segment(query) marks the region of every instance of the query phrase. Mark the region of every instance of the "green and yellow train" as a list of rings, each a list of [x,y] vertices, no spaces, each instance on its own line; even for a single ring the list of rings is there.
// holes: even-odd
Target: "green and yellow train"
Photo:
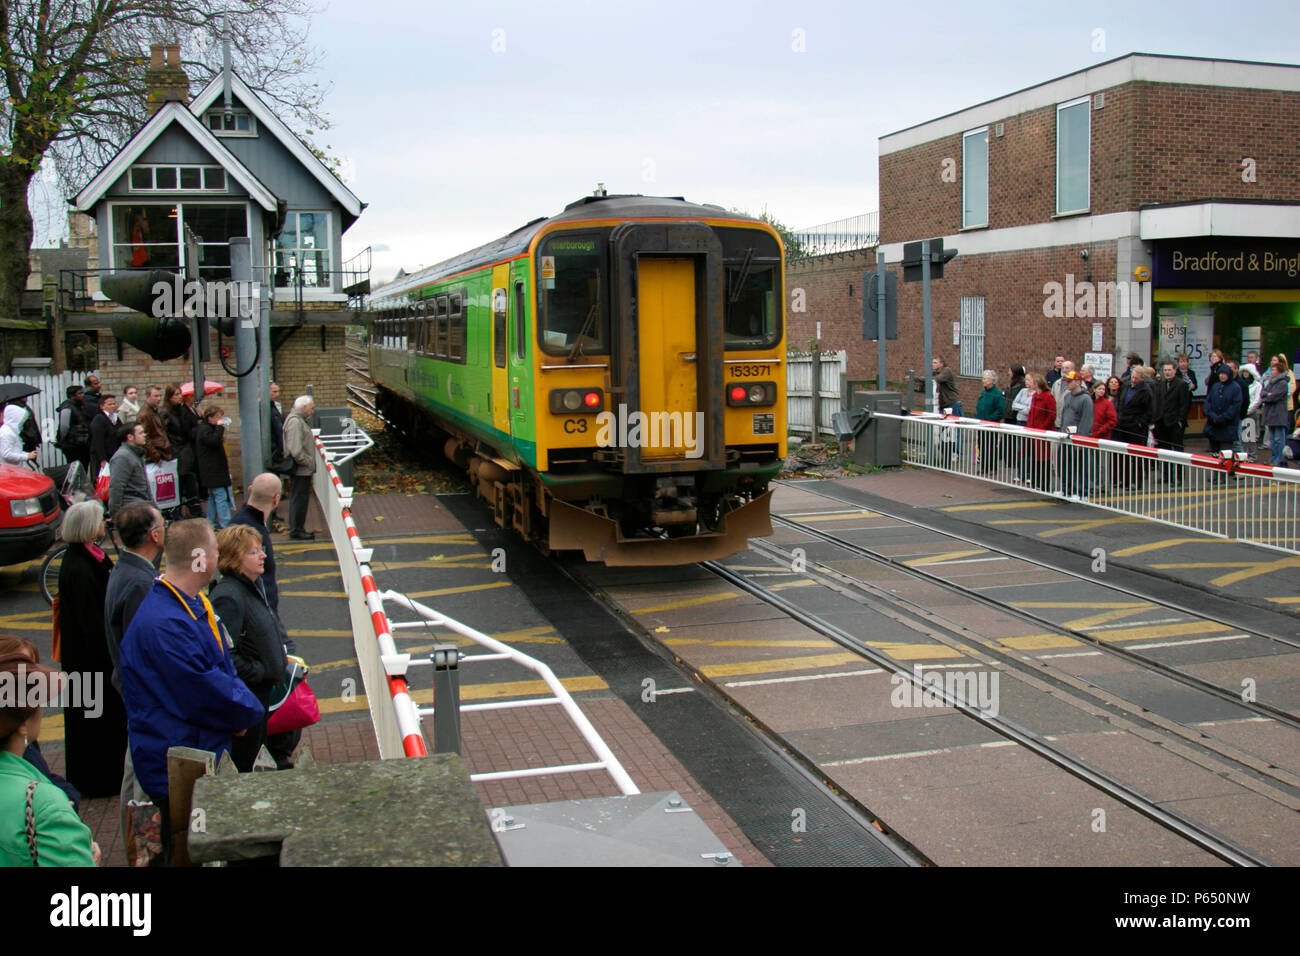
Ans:
[[[376,290],[369,311],[371,368],[381,413],[415,442],[440,441],[447,455],[468,471],[477,492],[491,506],[497,521],[552,550],[582,550],[590,560],[623,565],[675,564],[716,558],[745,549],[747,538],[771,534],[768,487],[786,454],[783,249],[777,232],[762,221],[676,198],[595,195],[572,203],[556,216],[535,220],[502,238]]]

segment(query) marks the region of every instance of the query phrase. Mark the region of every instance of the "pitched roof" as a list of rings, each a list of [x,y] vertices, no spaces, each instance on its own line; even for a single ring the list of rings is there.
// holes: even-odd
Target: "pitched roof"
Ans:
[[[180,103],[173,101],[164,104],[132,137],[111,161],[71,200],[76,211],[88,212],[172,122],[179,124],[268,212],[276,212],[277,197],[188,110]]]
[[[271,132],[354,218],[360,215],[365,206],[283,122],[233,70],[231,76],[232,93],[257,119],[263,128]],[[198,118],[219,100],[223,93],[223,74],[217,73],[191,103],[188,110]]]

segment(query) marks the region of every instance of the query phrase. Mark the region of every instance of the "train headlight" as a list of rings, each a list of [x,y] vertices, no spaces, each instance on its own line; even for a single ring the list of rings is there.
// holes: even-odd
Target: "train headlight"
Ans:
[[[775,405],[777,398],[777,388],[774,382],[758,382],[749,384],[733,383],[727,387],[727,397],[728,405],[735,406],[760,406]]]
[[[553,414],[593,414],[601,411],[603,404],[603,391],[598,388],[565,388],[551,390],[549,394],[549,408]]]

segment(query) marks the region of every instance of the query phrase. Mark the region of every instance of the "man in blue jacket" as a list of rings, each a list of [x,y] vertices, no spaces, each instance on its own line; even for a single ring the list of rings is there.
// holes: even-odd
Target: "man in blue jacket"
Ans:
[[[120,644],[120,666],[132,759],[138,782],[161,811],[164,858],[171,862],[167,767],[167,749],[172,746],[189,746],[219,754],[230,749],[231,739],[261,721],[265,709],[237,675],[231,659],[232,642],[203,591],[216,573],[218,552],[215,535],[206,519],[193,519],[175,523],[166,530],[165,552],[167,572],[153,586],[139,606]]]

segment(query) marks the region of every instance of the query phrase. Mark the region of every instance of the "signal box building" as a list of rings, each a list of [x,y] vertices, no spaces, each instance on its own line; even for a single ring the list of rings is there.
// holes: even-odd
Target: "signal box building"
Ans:
[[[162,363],[113,338],[111,324],[125,309],[102,295],[98,280],[103,273],[135,269],[179,270],[185,261],[187,233],[197,237],[198,271],[202,280],[231,280],[230,239],[249,236],[253,279],[269,292],[273,376],[282,384],[282,404],[312,385],[318,405],[345,405],[344,373],[338,359],[352,308],[369,289],[368,266],[343,261],[342,238],[365,206],[236,74],[230,74],[229,99],[220,73],[191,101],[177,46],[154,45],[147,75],[149,118],[112,160],[71,199],[74,245],[87,249],[87,269],[59,271],[51,337],[56,368],[96,369],[106,390],[120,395],[126,385],[144,386],[191,379],[189,356]],[[213,356],[206,375],[228,386],[218,400],[233,411],[238,382],[218,364],[214,329]],[[237,431],[227,443],[232,456],[237,450]],[[223,340],[233,367],[233,341]]]
[[[1124,371],[1123,354],[1136,351],[1150,363],[1186,351],[1203,387],[1211,347],[1241,361],[1247,351],[1292,356],[1300,346],[1300,66],[1132,54],[889,134],[879,139],[880,249],[896,269],[906,242],[940,237],[959,253],[932,287],[933,349],[957,372],[966,407],[973,408],[983,368],[994,368],[1005,385],[1010,365],[1049,369],[1056,353]],[[858,255],[850,270],[829,283],[817,263],[795,264],[788,281],[792,289],[808,274],[807,314],[791,314],[791,340],[825,314],[821,348],[849,351],[849,378],[875,379],[876,347],[861,338],[860,271],[874,267],[874,257]],[[909,368],[922,373],[921,283],[900,283],[899,340],[888,342],[888,379],[900,382]]]

